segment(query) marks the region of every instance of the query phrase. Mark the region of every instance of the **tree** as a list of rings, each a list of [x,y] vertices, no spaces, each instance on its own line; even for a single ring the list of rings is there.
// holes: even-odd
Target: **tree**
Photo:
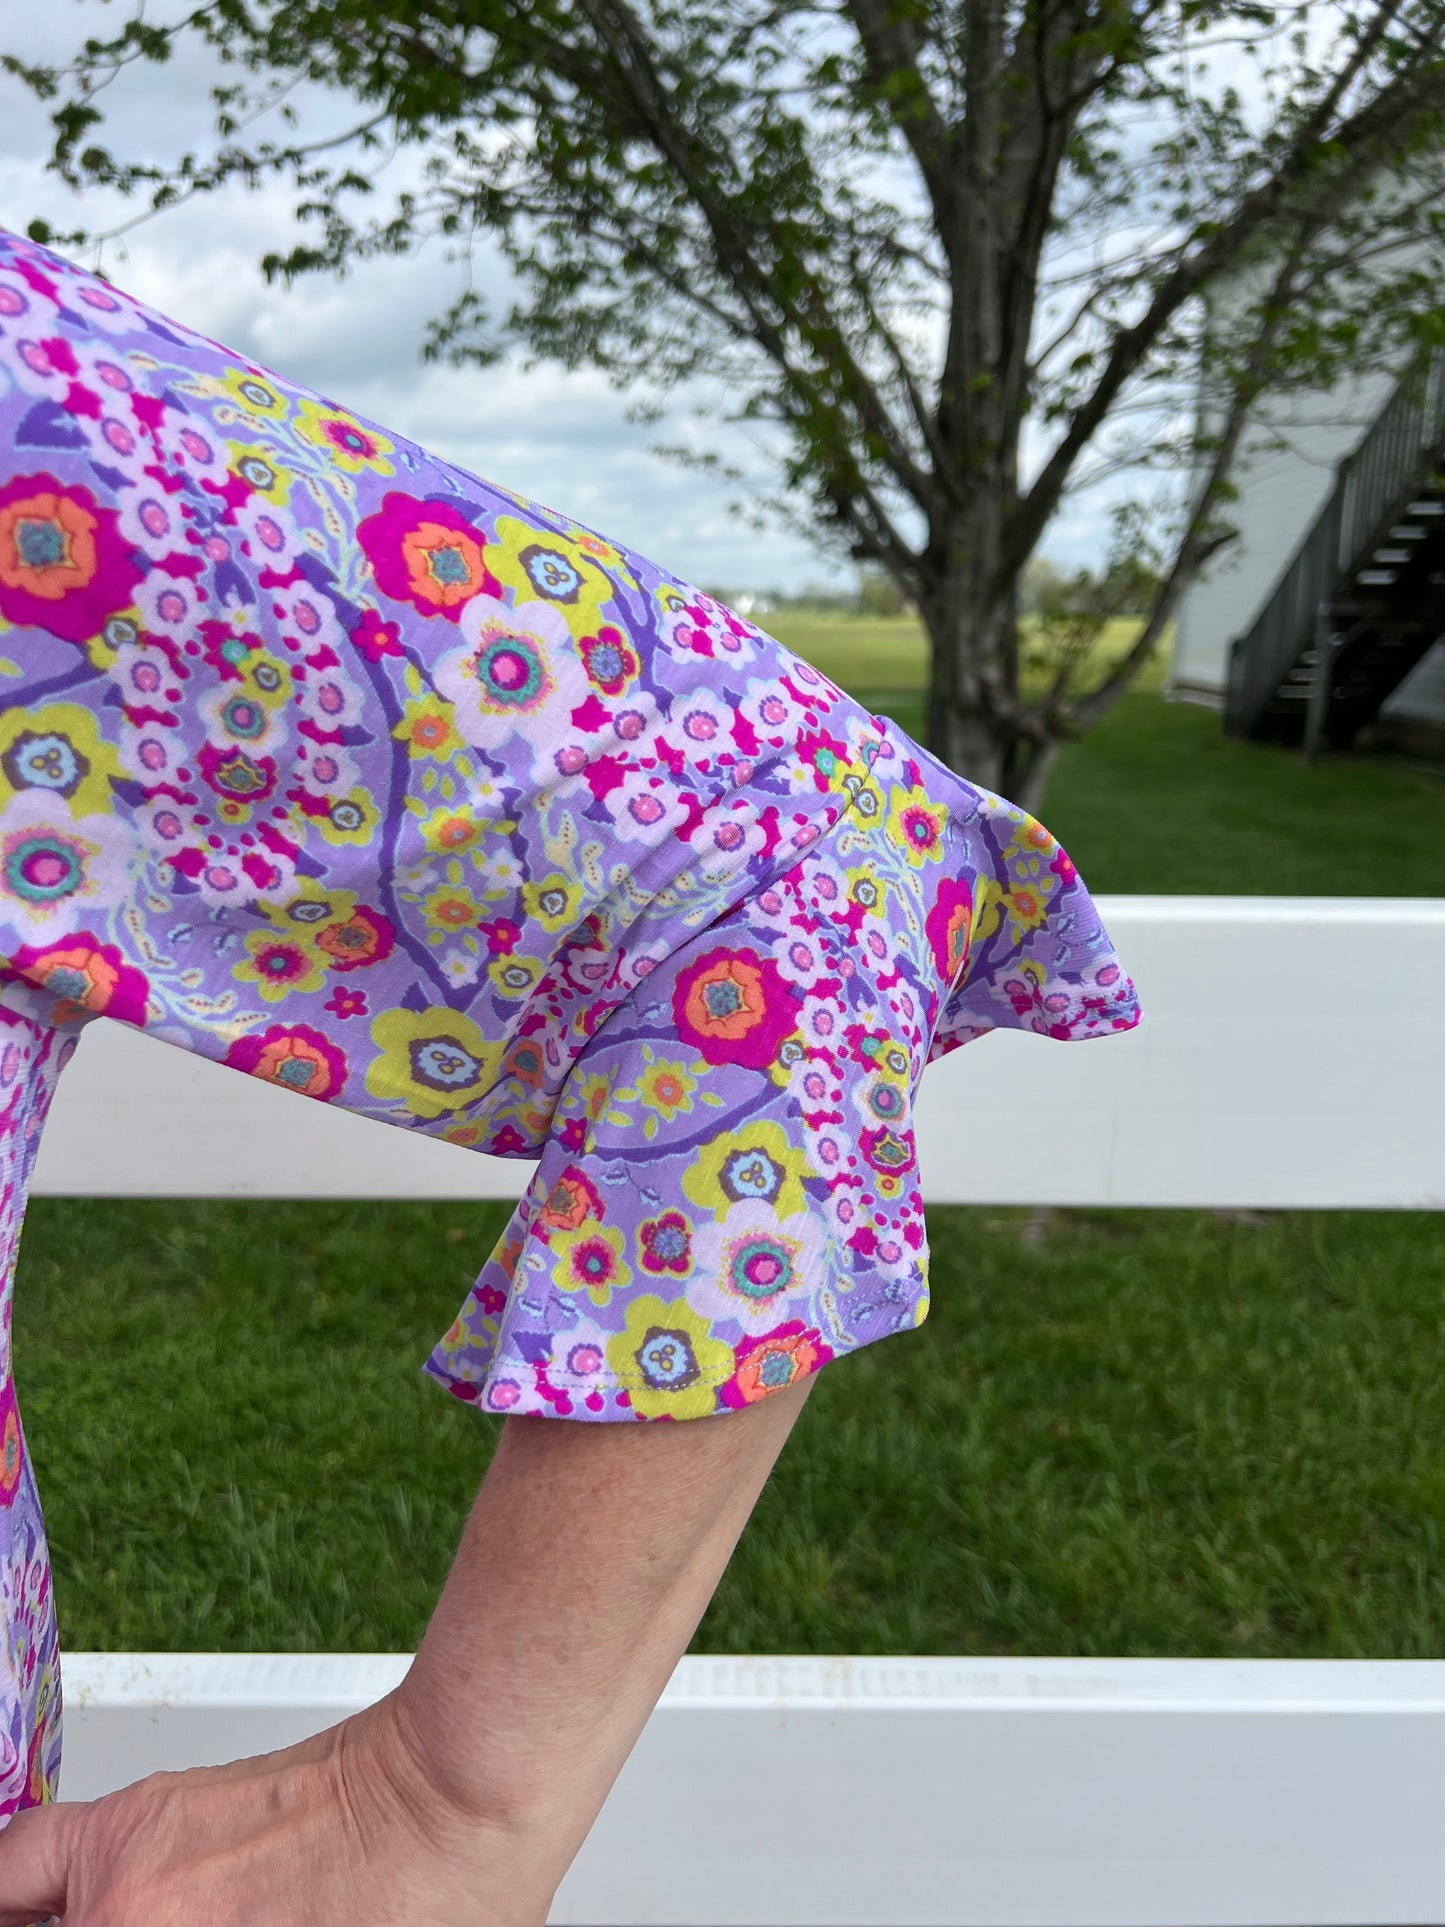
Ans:
[[[498,238],[520,291],[501,316],[470,291],[432,325],[423,352],[485,363],[515,339],[536,355],[600,368],[651,406],[672,386],[706,377],[728,417],[764,425],[781,487],[767,505],[897,582],[931,639],[928,742],[950,765],[1027,803],[1036,802],[1058,743],[1090,726],[1127,687],[1161,636],[1185,585],[1230,539],[1231,476],[1261,395],[1398,363],[1410,342],[1440,325],[1445,0],[1260,5],[1244,0],[484,0],[198,0],[176,25],[135,17],[62,68],[5,63],[54,104],[54,167],[75,186],[108,182],[162,208],[231,180],[288,179],[306,239],[262,261],[271,277],[329,270],[442,233],[464,252],[483,229]],[[1116,566],[1157,569],[1159,584],[1135,647],[1103,667],[1083,648],[1040,689],[1022,659],[1018,618],[1021,573],[1067,494],[1134,472],[1144,492],[1120,505]],[[133,61],[166,59],[184,35],[200,35],[242,78],[216,89],[216,146],[165,165],[119,158],[101,142],[102,85]],[[349,134],[307,141],[286,99],[301,79],[356,102]],[[420,183],[369,216],[367,156],[400,145],[421,157]],[[1190,424],[1199,381],[1218,401],[1208,432]],[[34,237],[76,247],[95,237],[35,225]],[[1237,293],[1209,321],[1210,294],[1226,277]]]

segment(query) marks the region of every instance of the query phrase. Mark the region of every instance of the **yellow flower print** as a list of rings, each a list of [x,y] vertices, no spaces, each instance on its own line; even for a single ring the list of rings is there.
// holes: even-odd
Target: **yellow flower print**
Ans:
[[[480,854],[488,842],[515,829],[513,821],[480,815],[471,807],[443,805],[434,810],[421,821],[421,834],[427,850],[443,855]]]
[[[336,468],[354,476],[368,470],[383,476],[394,474],[394,465],[386,458],[394,452],[394,445],[378,432],[363,425],[347,412],[304,396],[300,401],[294,426],[297,436],[322,451]]]
[[[839,762],[833,772],[830,789],[846,793],[845,820],[852,818],[855,823],[871,824],[881,822],[887,811],[886,799],[881,785],[871,770],[857,771],[846,763]]]
[[[404,1104],[415,1116],[432,1120],[452,1115],[483,1096],[493,1085],[503,1046],[486,1039],[476,1024],[464,1014],[436,1006],[419,1013],[401,1007],[380,1013],[371,1024],[371,1037],[383,1053],[366,1069],[366,1087],[374,1096]]]
[[[573,1231],[553,1231],[548,1240],[548,1248],[555,1262],[551,1275],[552,1282],[561,1290],[587,1294],[595,1306],[602,1307],[609,1302],[614,1290],[620,1291],[630,1284],[632,1273],[625,1260],[625,1235],[619,1228],[602,1226],[596,1219],[587,1219]]]
[[[895,845],[903,849],[911,865],[916,868],[941,858],[949,813],[946,805],[933,803],[921,792],[897,788],[894,792],[888,815],[888,828]]]
[[[672,1417],[680,1420],[707,1416],[717,1409],[717,1387],[732,1376],[737,1364],[733,1346],[711,1336],[711,1324],[691,1308],[683,1296],[668,1302],[656,1294],[640,1294],[627,1305],[625,1330],[608,1338],[607,1360],[642,1418]]]
[[[872,915],[882,915],[886,905],[886,891],[878,881],[875,869],[870,865],[845,869],[845,888],[848,901],[859,906]]]
[[[578,920],[582,891],[581,884],[554,871],[542,880],[524,883],[522,891],[523,908],[527,917],[538,922],[548,933],[573,928]]]
[[[569,521],[563,521],[563,530],[582,553],[615,578],[620,578],[630,586],[637,587],[636,577],[622,551],[595,533]]]
[[[1042,887],[1031,882],[1015,881],[1004,895],[1002,900],[1010,921],[1012,932],[1018,939],[1043,924],[1048,916],[1047,894]]]
[[[692,1109],[692,1094],[696,1088],[696,1078],[679,1062],[656,1059],[650,1047],[643,1046],[647,1068],[638,1081],[641,1100],[651,1109],[657,1111],[667,1120]]]
[[[890,1078],[899,1083],[909,1083],[912,1076],[912,1062],[907,1048],[885,1028],[864,1033],[858,1046],[860,1056],[874,1074]]]
[[[290,411],[289,401],[279,385],[247,369],[231,368],[221,379],[220,385],[223,393],[247,414],[255,418],[277,422],[286,420]]]
[[[393,737],[407,744],[409,757],[413,760],[427,758],[444,763],[466,748],[453,724],[453,705],[440,696],[431,693],[419,699],[409,700],[405,705],[402,718],[390,731]]]
[[[486,914],[486,908],[465,887],[445,885],[430,893],[423,901],[423,915],[439,941],[442,933],[453,934],[473,928]]]
[[[1016,966],[1018,975],[1027,981],[1037,993],[1042,994],[1048,973],[1040,960],[1034,957],[1021,957]]]
[[[602,1119],[609,1107],[612,1095],[612,1079],[607,1073],[592,1073],[579,1080],[572,1080],[577,1093],[575,1100],[569,1102],[568,1111],[579,1109],[587,1121],[584,1149],[590,1152],[595,1148],[595,1126]]]
[[[227,446],[229,453],[228,467],[252,489],[256,495],[278,507],[287,506],[296,479],[292,472],[281,466],[270,449],[260,444],[231,442]]]
[[[108,617],[99,633],[80,645],[91,666],[108,674],[114,672],[116,651],[122,647],[137,642],[142,634],[141,616],[137,605],[132,604],[127,609],[114,613]],[[0,633],[12,626],[0,621]]]
[[[326,813],[306,819],[316,825],[325,841],[331,844],[365,845],[376,836],[379,822],[379,813],[374,799],[365,788],[357,786],[344,797],[332,799]]]
[[[292,894],[283,901],[271,901],[260,906],[272,924],[312,943],[316,927],[349,916],[357,901],[356,893],[326,887],[316,878],[297,873]]]
[[[270,711],[281,709],[288,703],[292,687],[289,667],[274,655],[247,646],[235,658],[241,670],[241,679],[237,688]],[[231,644],[222,644],[221,654],[231,660]]]
[[[516,603],[539,600],[562,613],[574,635],[591,633],[615,595],[614,583],[601,565],[577,541],[560,534],[542,530],[516,518],[498,517],[495,539],[486,549],[486,564],[496,579],[513,592]]]
[[[661,581],[654,587],[654,597],[664,616],[675,616],[683,612],[693,599],[683,589],[672,583]]]
[[[660,1124],[670,1124],[676,1117],[691,1112],[699,1077],[705,1075],[707,1067],[702,1060],[696,1060],[690,1068],[679,1061],[659,1059],[648,1044],[643,1044],[642,1051],[645,1067],[632,1087],[617,1090],[619,1101],[640,1102],[648,1112],[643,1122],[644,1136],[650,1140],[657,1136]],[[703,1092],[703,1102],[712,1099],[712,1093]]]
[[[257,985],[263,1000],[276,1003],[293,990],[312,991],[322,987],[326,976],[325,959],[317,951],[309,938],[276,933],[271,930],[257,930],[248,934],[245,943],[247,956],[233,967],[232,975],[240,981]]]
[[[1014,840],[1005,853],[1006,859],[1016,859],[1027,856],[1040,857],[1051,857],[1057,847],[1056,839],[1049,830],[1030,815],[1023,814],[1016,830]]]
[[[542,973],[543,966],[541,960],[527,956],[513,955],[494,958],[488,965],[487,975],[496,990],[505,997],[520,999],[530,995]]]
[[[810,1202],[801,1186],[803,1177],[811,1174],[805,1152],[795,1147],[781,1126],[772,1120],[761,1120],[755,1124],[719,1136],[706,1146],[682,1176],[684,1192],[691,1201],[721,1218],[738,1202],[759,1201],[771,1204],[780,1217],[808,1210]]]
[[[1006,888],[995,876],[981,880],[976,891],[973,916],[968,947],[971,951],[994,934],[1001,921]]]
[[[123,776],[117,752],[104,738],[89,707],[56,702],[38,707],[0,706],[0,805],[19,790],[44,790],[65,799],[76,817],[110,812],[112,805],[111,777]]]

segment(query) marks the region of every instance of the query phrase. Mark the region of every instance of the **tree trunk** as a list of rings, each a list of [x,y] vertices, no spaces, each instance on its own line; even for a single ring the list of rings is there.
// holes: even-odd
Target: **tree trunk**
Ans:
[[[980,787],[993,791],[1037,815],[1060,746],[1021,732],[1007,715],[999,715],[979,682],[985,670],[992,665],[1007,708],[1017,708],[1017,608],[1012,595],[980,613],[964,585],[952,590],[946,588],[920,601],[920,615],[930,640],[932,669],[926,714],[926,745],[952,769]]]
[[[1058,755],[1060,745],[1056,742],[1044,743],[1018,741],[1015,748],[1024,752],[1023,757],[1015,756],[1016,770],[1005,774],[1002,791],[1009,799],[1036,817],[1042,808],[1048,780]]]
[[[1013,733],[988,691],[1012,692],[1015,679],[1016,634],[1012,598],[991,597],[977,567],[966,557],[920,598],[919,612],[930,641],[931,673],[926,716],[926,745],[954,771],[981,787],[1002,792],[1014,749]]]

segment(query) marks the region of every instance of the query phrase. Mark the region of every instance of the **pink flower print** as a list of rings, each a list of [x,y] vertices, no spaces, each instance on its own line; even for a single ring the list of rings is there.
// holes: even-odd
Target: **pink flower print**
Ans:
[[[358,626],[350,632],[350,642],[368,661],[374,663],[387,656],[393,656],[402,654],[399,627],[395,622],[385,622],[375,609],[366,609]]]

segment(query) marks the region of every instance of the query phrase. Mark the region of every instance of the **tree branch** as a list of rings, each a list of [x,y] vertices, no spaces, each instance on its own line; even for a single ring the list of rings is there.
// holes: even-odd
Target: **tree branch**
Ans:
[[[1011,579],[1036,545],[1059,500],[1068,473],[1171,318],[1214,276],[1239,258],[1246,245],[1280,214],[1290,193],[1307,176],[1340,102],[1379,46],[1405,0],[1387,0],[1320,101],[1304,120],[1272,176],[1244,197],[1231,218],[1176,264],[1160,283],[1140,320],[1116,334],[1103,372],[1091,395],[1075,412],[1066,433],[1012,518],[1000,563],[1000,578]],[[1441,112],[1438,90],[1430,89],[1422,100],[1413,99],[1413,74],[1409,83],[1386,89],[1332,136],[1332,144],[1355,157],[1345,179],[1358,182],[1379,160],[1375,143],[1383,132],[1397,139],[1406,123]],[[1330,189],[1337,190],[1341,177],[1336,175]]]

